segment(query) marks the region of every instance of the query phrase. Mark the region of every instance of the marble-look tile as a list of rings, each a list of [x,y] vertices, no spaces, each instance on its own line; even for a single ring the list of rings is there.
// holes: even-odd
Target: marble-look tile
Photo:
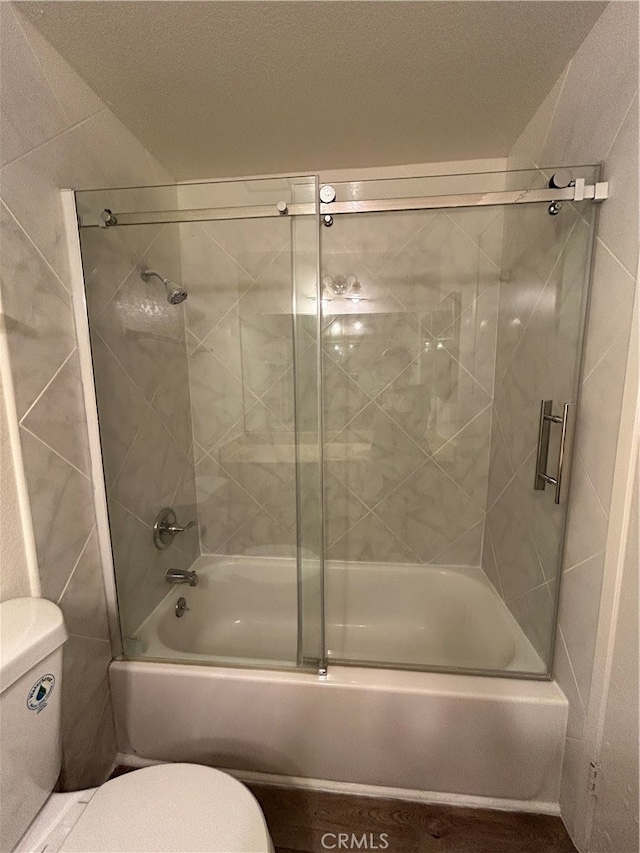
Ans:
[[[534,647],[545,664],[549,664],[550,652],[553,629],[554,603],[551,590],[548,583],[531,590],[516,598],[507,600],[507,605],[525,634]]]
[[[482,557],[482,568],[486,575],[501,598],[504,598],[493,547],[488,527],[485,521],[484,528],[484,537]]]
[[[198,223],[180,225],[180,235],[183,283],[189,292],[186,307],[187,326],[201,341],[235,304],[252,282],[251,276],[234,261],[205,231]]]
[[[535,547],[531,504],[533,457],[529,456],[528,463],[523,466],[488,513],[487,520],[505,599],[507,602],[542,584],[545,580]]]
[[[169,304],[166,300],[164,290],[155,279],[144,282],[136,266],[98,317],[92,321],[92,330],[97,331],[143,394],[148,402],[152,400],[159,385],[165,380],[168,371],[185,358],[183,308]]]
[[[607,7],[572,60],[540,157],[540,162],[549,164],[572,163],[598,163],[605,160],[616,133],[637,88],[638,45],[639,31],[637,3],[614,3]],[[598,121],[593,121],[593,115],[598,115]]]
[[[484,523],[484,518],[436,556],[431,562],[437,565],[452,566],[479,566],[481,562],[482,546]]]
[[[508,484],[513,476],[514,472],[504,438],[500,423],[494,406],[492,417],[490,453],[487,502],[487,507],[490,508]]]
[[[105,640],[109,640],[109,634],[100,554],[95,527],[89,537],[76,566],[58,602],[63,612],[66,628],[71,634]]]
[[[293,431],[295,427],[295,413],[296,399],[294,389],[294,377],[293,368],[289,367],[261,396],[260,400],[264,407],[289,431]],[[245,397],[249,404],[251,396],[249,389],[245,388]],[[312,394],[316,387],[312,386]]]
[[[639,231],[638,212],[638,135],[638,96],[636,95],[611,149],[607,154],[605,177],[610,181],[610,196],[600,212],[598,223],[598,236],[632,275],[636,274],[638,259],[638,236]]]
[[[420,449],[381,408],[374,403],[370,403],[354,420],[325,447],[325,457],[329,471],[336,476],[362,501],[370,508],[387,495],[413,471],[418,467],[425,457]]]
[[[430,335],[420,327],[416,319],[397,303],[395,311],[354,314],[346,316],[335,315],[323,330],[323,349],[326,356],[341,367],[366,395],[374,396],[397,377],[421,352],[425,342],[431,340]],[[327,410],[331,413],[332,407],[328,405]],[[331,395],[327,395],[327,400],[332,400]]]
[[[498,314],[499,287],[495,282],[478,296],[444,332],[438,336],[438,341],[442,342],[446,348],[489,394],[493,394],[495,374],[495,354]]]
[[[254,292],[252,287],[238,303],[240,345],[241,351],[241,379],[244,385],[259,397],[293,364],[293,321],[290,314],[262,312],[257,300],[253,300]]]
[[[341,560],[363,562],[375,562],[384,563],[389,562],[418,563],[419,559],[380,519],[375,513],[370,512],[358,522],[339,539],[326,550],[326,558],[330,560]]]
[[[71,125],[77,123],[105,108],[105,104],[31,23],[29,19],[16,10],[19,23],[51,89],[57,102]],[[30,89],[29,96],[33,97],[34,92]]]
[[[609,508],[617,444],[617,437],[628,352],[628,336],[619,336],[605,355],[582,384],[575,447],[595,488],[599,501],[605,509]]]
[[[599,554],[562,574],[558,620],[583,704],[588,702],[597,629],[604,562],[604,554]]]
[[[148,572],[157,562],[160,552],[154,547],[152,529],[137,519],[111,498],[109,504],[109,520],[119,607],[120,622],[123,636],[133,635],[150,611],[146,607],[141,594],[145,578]]]
[[[93,492],[90,479],[79,472],[27,431],[21,427],[21,443],[33,522],[37,556],[43,596],[52,600],[57,601],[75,565],[90,532],[94,525]]]
[[[291,479],[295,472],[294,455],[292,452],[290,462],[283,461],[278,447],[274,447],[271,443],[262,443],[256,442],[243,445],[235,455],[215,454],[221,467],[259,503],[264,504]]]
[[[428,454],[432,454],[453,437],[491,403],[491,397],[455,359],[446,349],[431,346],[422,353],[420,359],[410,365],[376,397],[376,403]]]
[[[111,701],[107,700],[102,715],[97,726],[94,738],[89,750],[84,766],[81,771],[78,780],[78,789],[83,790],[101,785],[106,781],[112,770],[117,750],[117,742]]]
[[[276,557],[281,556],[294,556],[296,549],[295,531],[287,530],[281,525],[264,509],[260,509],[248,519],[222,546],[221,552],[236,555]]]
[[[571,465],[570,495],[568,504],[566,528],[566,537],[563,564],[565,569],[570,568],[597,554],[604,552],[608,527],[608,520],[578,453],[574,452]]]
[[[490,432],[491,424],[491,408],[490,405],[434,454],[433,459],[479,507],[485,508],[487,499],[487,489],[489,469]]]
[[[84,284],[90,323],[98,316],[138,263],[138,258],[130,240],[124,232],[127,229],[111,228],[81,228],[79,231],[83,266]]]
[[[77,190],[105,185],[110,182],[109,173],[116,174],[117,168],[105,169],[105,158],[115,159],[115,167],[119,167],[120,181],[127,184],[127,176],[135,172],[136,154],[131,142],[134,138],[129,133],[130,143],[128,151],[111,152],[117,128],[125,129],[108,110],[103,110],[73,128],[73,132],[61,134],[2,168],[2,197],[16,218],[51,266],[64,282],[69,281],[69,265],[64,220],[61,205],[60,188],[72,186]],[[138,181],[145,176],[137,174]],[[149,162],[145,152],[147,167]]]
[[[325,356],[323,360],[323,423],[326,434],[330,435],[340,431],[368,404],[369,398],[350,377],[347,372],[332,359]]]
[[[434,218],[434,211],[407,211],[405,212],[359,214],[341,217],[331,237],[335,238],[371,272],[376,275],[386,263],[399,253],[408,242],[412,238]]]
[[[151,403],[152,407],[184,453],[188,452],[193,439],[191,417],[191,407],[188,363],[185,351],[176,349],[176,357],[171,360],[165,360],[165,367],[164,374],[157,388]]]
[[[467,208],[451,209],[447,211],[449,218],[458,225],[473,242],[492,260],[496,267],[500,267],[502,246],[502,226],[503,212],[501,208],[489,207],[473,207]]]
[[[585,754],[584,740],[567,737],[565,741],[561,780],[560,797],[560,805],[563,821],[569,833],[575,838],[575,827],[574,823],[576,804],[576,791],[588,791],[588,782],[589,764]]]
[[[298,488],[296,476],[291,476],[264,504],[264,509],[288,532],[295,536],[298,516],[297,496]],[[300,481],[300,519],[304,537],[305,533],[310,534],[314,544],[318,538],[310,528],[313,524],[317,525],[319,516],[319,501],[317,477],[306,478],[303,469],[299,473]]]
[[[79,781],[79,773],[85,762],[109,695],[107,668],[111,660],[111,650],[109,642],[93,638],[70,635],[64,647],[62,679],[62,736],[64,787],[68,790],[75,788]]]
[[[29,431],[37,436],[84,474],[90,477],[90,464],[85,414],[85,408],[78,351],[74,351],[21,422]]]
[[[180,524],[185,525],[192,521],[196,522],[195,526],[185,531],[174,539],[175,547],[193,561],[200,553],[199,542],[199,510],[197,496],[194,461],[190,458],[186,458],[181,476],[170,504],[173,508]]]
[[[587,378],[617,338],[628,340],[633,312],[633,306],[636,284],[635,279],[610,252],[599,238],[596,245],[589,301],[589,313],[584,351],[583,376]]]
[[[336,477],[327,471],[324,480],[324,500],[325,542],[327,549],[368,513],[367,507]]]
[[[445,297],[453,293],[459,294],[459,311],[464,310],[470,300],[485,289],[498,275],[498,269],[478,247],[444,212],[437,212],[428,223],[380,272],[379,281],[388,287],[397,299],[430,330],[431,315]]]
[[[142,394],[97,333],[91,336],[92,353],[98,411],[103,464],[107,486],[112,486],[119,472],[127,454],[140,428],[148,415],[149,407]]]
[[[569,707],[568,711],[567,734],[568,738],[582,738],[584,733],[584,727],[586,715],[578,689],[561,631],[557,629],[554,656],[553,676],[567,698]]]
[[[2,204],[0,224],[2,231],[2,268],[1,277],[3,310],[14,382],[18,417],[23,416],[75,347],[75,333],[70,296],[6,208]]]
[[[203,345],[211,352],[241,381],[243,376],[243,346],[244,342],[241,336],[241,320],[237,303],[216,325],[204,339]],[[199,341],[188,331],[188,337],[192,339],[188,346],[189,356],[197,347]]]
[[[243,524],[260,510],[260,505],[225,472],[211,457],[207,456],[196,465],[196,483],[200,524],[200,536],[203,547],[210,553],[226,553],[220,550],[224,544]]]
[[[210,352],[200,345],[189,359],[189,370],[194,439],[208,451],[239,421],[245,410],[245,389],[238,379]],[[250,394],[249,401],[251,409],[256,401],[254,396]]]
[[[236,260],[235,261],[255,280],[279,253],[290,246],[290,238],[291,222],[284,217],[280,219],[256,219],[206,222],[201,227]]]
[[[376,513],[411,550],[425,563],[433,560],[462,535],[482,519],[483,513],[471,499],[432,461],[427,460],[417,471],[400,485],[376,507]]]
[[[2,152],[2,165],[13,160],[65,130],[68,125],[68,121],[46,78],[40,65],[36,59],[10,5],[4,3],[1,12],[2,35],[0,55],[0,71],[2,78],[3,118],[0,136],[0,148]]]
[[[185,458],[180,448],[155,413],[150,409],[132,445],[131,449],[111,490],[111,495],[144,523],[152,526],[158,513],[163,507],[168,506],[181,476]]]

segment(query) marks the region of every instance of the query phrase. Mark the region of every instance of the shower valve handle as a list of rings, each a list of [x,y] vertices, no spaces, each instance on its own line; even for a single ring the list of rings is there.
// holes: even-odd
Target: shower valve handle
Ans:
[[[175,511],[169,507],[164,507],[156,518],[153,527],[153,539],[154,545],[157,549],[162,550],[166,549],[171,544],[173,537],[193,527],[196,522],[192,520],[183,526],[178,524]]]
[[[191,528],[195,525],[195,521],[190,521],[184,526],[180,526],[176,524],[168,525],[163,528],[163,530],[173,536],[186,530]]]

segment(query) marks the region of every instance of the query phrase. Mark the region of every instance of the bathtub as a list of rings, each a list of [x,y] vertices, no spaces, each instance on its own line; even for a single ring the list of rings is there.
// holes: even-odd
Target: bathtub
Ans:
[[[343,563],[331,562],[326,565],[326,638],[329,661],[459,670],[485,669],[492,672],[545,674],[544,664],[480,568],[467,567],[419,566],[407,564]],[[133,647],[130,642],[124,648],[155,659],[262,665],[280,667],[295,666],[297,650],[297,609],[296,564],[295,559],[255,557],[200,557],[193,565],[199,576],[198,587],[171,586],[166,597],[137,631]],[[183,597],[189,609],[181,618],[176,618],[176,602]]]
[[[455,660],[474,665],[488,661],[512,674],[535,660],[503,606],[476,569],[330,565],[327,631],[331,660],[327,676],[281,668],[296,659],[295,567],[286,561],[200,557],[195,567],[201,578],[198,588],[175,587],[136,633],[146,655],[180,662],[125,660],[112,662],[109,672],[121,762],[136,764],[158,761],[193,761],[229,770],[240,778],[364,794],[557,814],[568,703],[555,682],[341,665],[336,660],[383,657],[446,666],[455,647]],[[175,602],[183,595],[191,609],[180,619],[174,615]],[[242,655],[261,666],[257,669],[234,667]],[[393,595],[383,575],[393,568],[395,579]],[[463,590],[468,598],[457,612],[453,607]]]

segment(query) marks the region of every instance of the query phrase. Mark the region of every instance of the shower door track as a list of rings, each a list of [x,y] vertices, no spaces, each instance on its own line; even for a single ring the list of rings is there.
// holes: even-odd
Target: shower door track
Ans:
[[[608,182],[585,183],[584,179],[580,178],[575,181],[575,185],[560,189],[536,189],[391,199],[337,201],[319,204],[320,215],[349,214],[454,208],[463,208],[518,204],[591,201],[600,202],[608,198]],[[319,207],[313,202],[289,204],[280,201],[277,205],[224,208],[209,208],[166,211],[152,211],[136,213],[126,212],[121,213],[105,210],[98,214],[78,216],[80,227],[108,227],[240,219],[251,219],[315,214]]]

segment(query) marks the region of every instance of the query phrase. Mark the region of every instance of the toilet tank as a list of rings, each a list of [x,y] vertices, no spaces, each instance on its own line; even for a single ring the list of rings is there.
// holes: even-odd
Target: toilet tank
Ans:
[[[0,852],[5,853],[13,848],[37,814],[55,786],[61,767],[61,738],[60,721],[61,699],[62,647],[67,637],[61,611],[53,602],[37,598],[17,598],[0,603],[0,803]]]

